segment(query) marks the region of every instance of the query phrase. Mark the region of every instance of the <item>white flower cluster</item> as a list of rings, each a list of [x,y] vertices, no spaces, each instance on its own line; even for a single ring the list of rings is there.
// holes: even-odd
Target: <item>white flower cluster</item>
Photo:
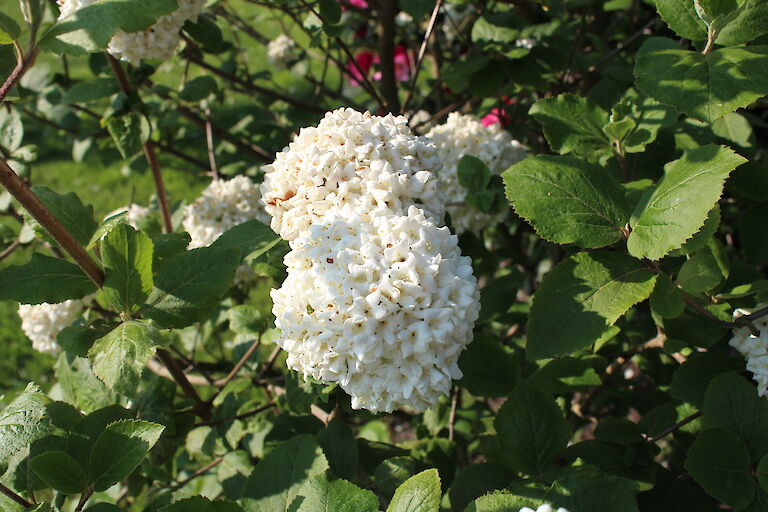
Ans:
[[[226,231],[242,223],[255,219],[268,225],[269,219],[261,204],[261,197],[258,184],[253,183],[247,176],[238,176],[228,180],[215,180],[203,191],[202,195],[191,204],[186,207],[183,222],[184,229],[191,235],[190,248],[197,248],[207,246],[215,241]]]
[[[292,251],[284,258],[289,274],[281,289],[272,291],[276,324],[283,331],[277,343],[288,352],[288,367],[324,382],[337,382],[352,398],[352,408],[380,412],[410,406],[419,411],[434,406],[441,394],[448,394],[452,380],[463,376],[457,364],[460,352],[471,340],[472,330],[479,313],[479,293],[469,258],[460,255],[457,237],[437,224],[443,207],[431,170],[439,167],[432,144],[410,134],[404,118],[370,116],[349,110],[330,112],[317,129],[304,129],[268,172],[264,196],[273,219],[273,227],[289,238]],[[296,193],[279,202],[270,199],[284,196],[286,189]],[[290,202],[298,195],[302,199],[295,205]]]
[[[456,237],[445,227],[440,227],[426,219],[421,210],[412,205],[405,216],[380,216],[367,220],[365,215],[358,212],[311,226],[307,232],[292,242],[292,250],[285,259],[289,275],[282,288],[273,292],[274,312],[282,332],[281,345],[288,353],[287,366],[319,380],[337,383],[352,396],[352,407],[388,412],[407,404],[420,411],[433,406],[440,394],[448,394],[452,379],[461,378],[462,374],[457,364],[459,353],[471,339],[473,325],[479,312],[477,287],[469,258],[461,256]]]
[[[269,42],[267,46],[267,53],[268,63],[278,69],[284,69],[288,63],[294,56],[293,52],[296,45],[292,39],[284,34],[280,34],[277,38]]]
[[[56,339],[59,333],[65,328],[71,325],[80,313],[84,304],[79,300],[68,300],[62,303],[51,304],[43,303],[36,305],[20,305],[18,313],[22,321],[22,330],[32,342],[35,350],[46,353],[56,353],[59,349]]]
[[[523,508],[518,512],[569,512],[564,508],[559,508],[555,510],[550,505],[544,504],[546,505],[541,505],[538,509],[534,511],[534,510],[528,507]]]
[[[205,5],[206,0],[179,0],[179,9],[161,17],[152,25],[144,31],[129,33],[119,30],[114,35],[108,44],[108,52],[115,57],[135,64],[144,59],[154,59],[167,60],[173,56],[180,41],[179,31],[187,20],[196,20]],[[58,0],[60,7],[60,21],[82,8],[94,3],[99,0]]]
[[[464,204],[468,190],[458,182],[458,166],[462,156],[471,155],[476,157],[486,164],[492,173],[499,174],[515,163],[525,158],[526,153],[525,148],[497,124],[485,126],[476,117],[455,112],[449,115],[446,123],[432,128],[426,135],[438,145],[439,157],[444,164],[438,174],[442,189],[447,196],[448,204],[447,209],[457,233],[476,232],[500,222],[505,217],[506,212],[495,214],[486,214],[470,205]]]
[[[768,394],[768,315],[755,319],[752,323],[761,334],[755,337],[747,327],[740,327],[734,331],[734,335],[728,343],[740,352],[747,360],[746,369],[753,373],[753,377],[758,386],[758,394],[761,396]],[[748,311],[740,310],[736,310],[735,316],[749,315]]]
[[[360,112],[347,108],[327,113],[317,127],[303,128],[287,148],[278,154],[273,164],[264,167],[266,174],[261,190],[267,211],[272,217],[272,229],[289,241],[329,214],[337,213],[342,206],[366,213],[372,217],[384,215],[405,215],[409,206],[416,205],[437,222],[441,222],[444,215],[444,198],[438,191],[438,182],[434,173],[439,169],[440,163],[435,145],[428,139],[411,134],[406,117],[389,115],[382,117]]]

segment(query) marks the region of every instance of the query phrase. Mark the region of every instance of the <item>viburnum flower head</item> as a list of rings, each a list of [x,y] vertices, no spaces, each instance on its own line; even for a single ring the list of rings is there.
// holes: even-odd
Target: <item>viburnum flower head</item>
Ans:
[[[405,215],[372,216],[363,211],[345,207],[334,219],[314,224],[291,243],[292,251],[284,258],[289,274],[281,289],[272,291],[276,324],[282,331],[278,344],[288,353],[287,364],[289,368],[325,382],[337,382],[352,398],[352,408],[380,412],[410,406],[419,411],[434,406],[440,396],[449,393],[452,380],[463,376],[457,364],[460,353],[471,340],[473,327],[479,313],[479,293],[469,257],[461,256],[457,237],[429,220],[420,209],[411,205]]]
[[[432,128],[427,134],[437,145],[443,166],[438,173],[442,190],[447,195],[448,209],[454,227],[457,233],[476,232],[496,224],[505,218],[506,212],[495,214],[486,214],[470,205],[465,204],[468,189],[460,184],[458,178],[458,165],[464,155],[473,155],[486,164],[492,173],[499,174],[515,163],[525,158],[526,154],[525,148],[498,125],[484,126],[480,120],[473,116],[454,112],[449,115],[446,123]]]
[[[41,352],[54,354],[60,350],[56,339],[59,333],[65,328],[71,325],[81,312],[83,305],[80,300],[68,300],[62,303],[43,303],[36,305],[20,305],[18,313],[22,321],[22,330],[31,341],[35,350]]]
[[[152,25],[143,31],[127,33],[119,29],[110,40],[107,51],[116,58],[136,64],[143,59],[154,59],[167,60],[173,56],[181,39],[179,33],[182,27],[187,20],[195,21],[205,5],[206,0],[179,0],[179,9],[161,17]],[[63,20],[80,9],[94,3],[99,0],[58,0],[60,8],[59,20]]]
[[[310,225],[338,212],[343,206],[372,217],[384,215],[405,215],[411,205],[416,205],[435,222],[442,223],[445,200],[439,190],[436,175],[440,165],[436,146],[429,139],[412,134],[405,117],[389,115],[381,117],[347,108],[328,112],[316,127],[303,128],[290,144],[276,156],[275,162],[264,167],[266,172],[261,191],[266,210],[272,217],[272,228],[289,242],[308,229]]]
[[[752,321],[752,323],[759,332],[759,336],[755,336],[748,327],[741,327],[733,331],[734,335],[729,342],[730,345],[738,350],[746,359],[746,369],[753,373],[753,377],[757,384],[758,392],[759,396],[765,396],[768,392],[768,316],[763,316]],[[736,317],[749,314],[749,311],[738,309],[734,312]]]
[[[183,223],[184,229],[191,235],[191,242],[189,248],[197,248],[207,246],[215,241],[226,231],[242,223],[255,219],[265,224],[269,224],[269,217],[264,211],[261,201],[259,186],[246,176],[238,176],[229,180],[214,180],[193,203],[186,207]]]
[[[535,511],[528,507],[521,508],[519,512],[569,512],[564,508],[559,508],[555,510],[549,505],[545,504],[538,507]]]
[[[277,69],[284,69],[289,61],[293,58],[293,54],[296,44],[291,38],[284,34],[280,34],[277,38],[269,42],[267,46],[267,57],[270,64]]]

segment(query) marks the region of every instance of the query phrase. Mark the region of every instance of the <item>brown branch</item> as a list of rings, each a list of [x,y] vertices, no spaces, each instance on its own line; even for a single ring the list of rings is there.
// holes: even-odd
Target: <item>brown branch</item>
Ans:
[[[210,174],[213,180],[219,179],[219,173],[216,161],[214,145],[212,126],[210,119],[210,110],[206,109],[205,127],[207,148],[210,167]]]
[[[143,144],[143,152],[151,170],[155,184],[157,196],[163,219],[164,228],[167,233],[173,232],[173,229],[169,205],[162,175],[157,159],[153,144],[150,140]],[[132,91],[131,86],[123,68],[119,61],[109,54],[105,54],[123,93],[130,96]]]
[[[235,377],[260,346],[261,342],[261,337],[259,336],[251,345],[246,352],[220,384],[218,382],[219,389],[208,402],[212,402],[218,395]]]
[[[31,53],[24,58],[20,58],[16,66],[6,80],[0,87],[0,104],[4,101],[6,97],[21,79],[26,72],[33,64],[38,53],[38,49],[35,48]]]
[[[166,349],[158,349],[157,352],[158,357],[166,367],[175,381],[181,388],[185,395],[193,401],[196,405],[196,414],[207,419],[210,415],[210,405],[204,402],[201,398],[178,365],[172,355]]]
[[[601,65],[625,49],[630,45],[647,30],[651,28],[660,18],[656,16],[640,29],[613,50],[600,59],[598,62],[588,68],[588,72],[593,72]]]
[[[50,235],[75,261],[85,273],[100,289],[103,284],[105,274],[85,250],[61,223],[39,199],[31,190],[27,184],[12,170],[4,160],[0,160],[0,182],[17,201],[40,223]]]
[[[395,17],[398,11],[397,4],[397,0],[380,0],[378,12],[379,22],[379,31],[381,78],[382,93],[386,101],[387,110],[394,113],[400,111],[400,106],[398,94],[398,87],[397,78],[395,72],[394,52],[395,44]]]
[[[92,488],[88,488],[83,492],[77,505],[74,512],[78,512],[83,510],[87,502],[93,494],[94,490]]]
[[[427,49],[429,41],[435,25],[436,20],[442,5],[443,0],[436,0],[431,17],[420,48],[414,68],[413,73],[407,95],[401,109],[401,113],[405,112],[415,92],[416,84],[421,65]]]
[[[1,483],[0,484],[0,492],[18,504],[26,508],[32,508],[34,505],[23,498],[16,493],[12,490]]]
[[[648,443],[654,443],[671,433],[677,430],[683,426],[691,422],[701,416],[703,412],[699,411],[689,416],[677,423],[669,427],[653,437],[648,439]]]

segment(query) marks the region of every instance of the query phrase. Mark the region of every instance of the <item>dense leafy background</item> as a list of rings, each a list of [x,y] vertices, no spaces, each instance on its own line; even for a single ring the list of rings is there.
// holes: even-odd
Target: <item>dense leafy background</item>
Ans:
[[[766,275],[768,178],[764,153],[768,124],[768,4],[763,0],[574,0],[442,2],[417,79],[413,70],[435,3],[428,0],[347,2],[225,0],[209,2],[204,17],[185,26],[181,52],[172,60],[124,67],[127,82],[120,85],[102,48],[116,29],[137,30],[173,8],[173,1],[109,0],[67,26],[54,24],[56,7],[50,2],[0,0],[0,78],[7,78],[16,62],[14,40],[28,55],[37,44],[43,50],[0,108],[0,154],[103,267],[108,278],[83,319],[61,333],[58,357],[35,354],[19,327],[17,304],[83,297],[96,289],[44,231],[6,192],[0,192],[0,361],[0,458],[1,484],[42,510],[269,511],[505,512],[549,502],[574,512],[768,510],[768,405],[756,390],[742,356],[729,346],[734,308],[754,309],[768,300]],[[460,363],[464,376],[433,410],[376,415],[351,409],[348,397],[336,387],[306,381],[285,368],[284,355],[275,350],[269,291],[283,280],[286,244],[256,221],[232,229],[211,247],[186,251],[180,212],[211,181],[211,153],[219,175],[261,177],[261,169],[295,132],[338,106],[429,115],[414,127],[420,134],[455,110],[495,119],[530,149],[531,156],[493,181],[476,159],[463,161],[461,178],[486,210],[506,192],[505,222],[459,239],[483,287],[481,317]],[[405,81],[375,63],[365,83],[355,78],[349,55],[380,54],[398,48],[407,74]],[[156,150],[169,198],[175,234],[164,233],[153,177],[142,150],[147,143]],[[154,215],[138,232],[117,219],[101,224],[106,214],[133,202],[151,207]],[[298,44],[286,69],[268,63],[266,43],[286,33]],[[251,264],[259,278],[246,289],[232,286],[236,267]],[[54,266],[76,276],[46,287]],[[26,509],[0,494],[0,509]]]

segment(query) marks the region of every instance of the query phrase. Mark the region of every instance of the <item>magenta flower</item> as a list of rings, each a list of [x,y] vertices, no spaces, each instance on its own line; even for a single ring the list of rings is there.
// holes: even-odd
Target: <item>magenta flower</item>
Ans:
[[[366,50],[358,53],[355,57],[356,66],[350,61],[347,66],[350,77],[349,82],[355,86],[359,86],[363,80],[364,76],[368,76],[370,70],[373,65],[380,62],[380,58],[370,50]]]

